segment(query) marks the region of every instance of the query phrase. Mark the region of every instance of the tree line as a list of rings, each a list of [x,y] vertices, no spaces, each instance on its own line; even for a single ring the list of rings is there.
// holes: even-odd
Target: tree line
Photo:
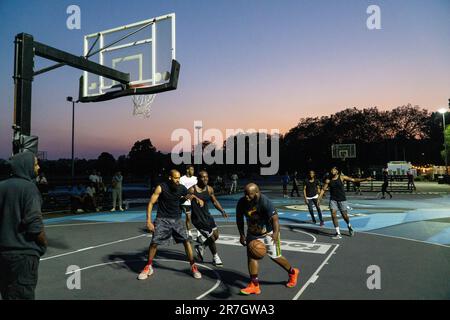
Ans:
[[[322,172],[335,164],[346,170],[381,168],[390,161],[405,160],[417,165],[435,164],[442,165],[444,156],[444,138],[441,114],[421,109],[416,106],[406,105],[386,111],[373,107],[360,109],[349,108],[328,116],[301,118],[296,126],[290,129],[286,134],[279,136],[279,158],[280,162],[279,173],[298,171],[304,173],[311,168]],[[170,155],[157,150],[149,138],[140,141],[136,141],[127,155],[122,155],[115,159],[113,155],[103,151],[96,159],[76,159],[74,172],[77,176],[89,174],[95,168],[107,176],[112,176],[115,171],[120,171],[129,176],[153,178],[165,173],[171,168],[176,167],[183,171],[183,166],[173,166]],[[257,175],[262,164],[258,161],[248,165],[249,156],[248,152],[254,142],[250,134],[245,136],[246,164],[225,164],[215,164],[207,166],[208,172],[227,176],[237,172],[244,176]],[[71,176],[71,159],[66,159],[41,161],[41,167],[48,175],[61,176]],[[344,144],[353,142],[356,146],[356,159],[347,159],[345,163],[331,157],[331,144]],[[448,126],[445,134],[448,154],[450,160],[450,126]],[[240,136],[233,136],[224,141],[223,145],[218,147],[225,148],[230,139],[238,140]],[[5,164],[0,164],[0,171],[3,177],[7,169]],[[212,143],[205,140],[202,144],[203,149]],[[274,138],[268,136],[269,143]],[[189,157],[193,160],[192,152]],[[196,167],[203,168],[204,164]]]

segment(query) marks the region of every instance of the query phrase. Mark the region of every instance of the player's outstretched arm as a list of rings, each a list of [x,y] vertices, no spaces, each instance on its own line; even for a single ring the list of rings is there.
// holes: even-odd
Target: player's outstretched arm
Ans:
[[[214,189],[212,187],[208,186],[209,195],[210,195],[212,201],[215,208],[220,211],[223,217],[228,218],[228,216],[227,214],[217,199],[214,193]]]
[[[370,181],[373,180],[372,177],[364,178],[354,178],[343,175],[341,175],[342,182],[343,181],[347,181],[359,183],[358,182]]]

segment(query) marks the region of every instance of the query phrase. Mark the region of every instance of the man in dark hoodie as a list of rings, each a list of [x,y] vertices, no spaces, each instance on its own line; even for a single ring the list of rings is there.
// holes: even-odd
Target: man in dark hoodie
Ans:
[[[12,176],[8,179],[0,182],[0,293],[3,300],[17,299],[34,299],[38,276],[38,268],[40,257],[45,253],[47,245],[41,210],[41,197],[34,180],[38,173],[39,167],[37,159],[32,152],[23,152],[13,156],[10,161]]]

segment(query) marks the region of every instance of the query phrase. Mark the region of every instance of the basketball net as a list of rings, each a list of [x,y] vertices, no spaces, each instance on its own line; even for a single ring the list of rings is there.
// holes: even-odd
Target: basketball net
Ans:
[[[132,96],[133,108],[133,116],[136,116],[141,115],[146,118],[150,118],[151,107],[154,100],[156,96],[155,94],[148,94],[146,95],[134,95]]]

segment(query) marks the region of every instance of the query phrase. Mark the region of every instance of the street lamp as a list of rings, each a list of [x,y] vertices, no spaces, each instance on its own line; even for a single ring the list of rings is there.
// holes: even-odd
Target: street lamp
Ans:
[[[445,167],[446,177],[448,174],[448,167],[447,150],[447,145],[445,139],[445,130],[446,126],[445,119],[445,115],[448,111],[448,109],[444,108],[442,108],[437,111],[442,114],[443,124],[444,143],[444,151]]]
[[[80,102],[77,100],[76,102],[73,98],[73,97],[70,96],[65,99],[69,102],[72,102],[72,141],[71,160],[71,183],[73,187],[74,179],[74,125],[75,107],[75,103],[76,103]]]

